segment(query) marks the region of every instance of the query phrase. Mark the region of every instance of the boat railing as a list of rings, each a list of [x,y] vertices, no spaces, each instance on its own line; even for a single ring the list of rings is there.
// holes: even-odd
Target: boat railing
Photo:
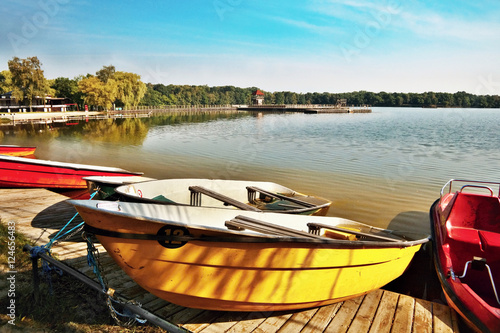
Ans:
[[[475,181],[470,180],[456,179],[452,179],[446,183],[442,188],[440,193],[441,199],[445,193],[447,193],[451,193],[453,188],[453,184],[460,183],[460,187],[459,191],[462,192],[466,188],[471,188],[488,190],[493,197],[495,192],[492,188],[496,188],[497,196],[500,197],[500,182]],[[447,187],[448,188],[447,192],[446,191]]]
[[[473,260],[470,260],[465,263],[463,274],[459,276],[458,277],[451,267],[450,270],[451,276],[453,280],[459,279],[463,279],[467,274],[469,265],[472,269],[482,270],[486,267],[490,280],[491,284],[497,303],[500,304],[500,300],[497,291],[495,282],[490,267],[486,262],[485,258],[474,257]]]

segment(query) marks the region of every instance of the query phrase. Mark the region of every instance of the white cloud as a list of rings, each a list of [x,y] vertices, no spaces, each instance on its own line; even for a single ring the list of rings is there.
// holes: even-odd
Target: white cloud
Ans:
[[[498,22],[484,21],[480,21],[472,19],[467,20],[456,17],[447,17],[441,14],[431,12],[415,14],[406,10],[401,14],[403,19],[400,26],[401,28],[405,28],[420,36],[428,38],[452,38],[457,40],[480,41],[490,41],[500,39],[500,25]]]

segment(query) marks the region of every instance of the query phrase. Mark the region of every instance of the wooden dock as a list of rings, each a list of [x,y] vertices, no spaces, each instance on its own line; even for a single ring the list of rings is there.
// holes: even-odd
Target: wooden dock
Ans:
[[[237,107],[239,111],[258,112],[274,112],[291,113],[318,114],[323,114],[330,113],[335,114],[358,113],[371,113],[372,111],[370,107],[355,107],[332,105],[250,105],[246,106]]]
[[[300,311],[286,312],[253,312],[249,313],[210,311],[181,307],[158,298],[144,290],[128,277],[99,246],[104,274],[108,279],[110,287],[116,289],[119,294],[127,299],[132,299],[142,304],[143,308],[163,319],[192,332],[253,332],[257,333],[278,332],[413,332],[459,332],[456,314],[444,305],[384,290],[378,290],[357,298],[327,306]],[[16,230],[37,241],[39,246],[48,243],[50,236],[55,234],[76,213],[75,208],[64,202],[68,197],[43,189],[0,189],[0,217],[4,223],[12,221],[16,223]],[[53,253],[67,264],[94,278],[91,268],[87,266],[86,255],[86,245],[83,241],[63,242],[53,246]]]

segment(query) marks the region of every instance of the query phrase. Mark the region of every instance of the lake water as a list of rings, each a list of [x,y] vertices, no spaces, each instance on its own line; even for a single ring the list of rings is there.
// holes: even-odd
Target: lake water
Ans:
[[[242,112],[232,113],[166,115],[158,118],[82,122],[75,126],[47,131],[24,131],[4,137],[2,144],[37,145],[37,158],[80,163],[121,167],[133,171],[142,171],[146,176],[158,178],[179,178],[190,177],[273,181],[301,192],[328,198],[333,201],[329,215],[344,217],[382,227],[429,232],[428,210],[443,186],[450,178],[498,181],[498,163],[500,159],[500,109],[432,109],[374,108],[370,114],[258,114]]]

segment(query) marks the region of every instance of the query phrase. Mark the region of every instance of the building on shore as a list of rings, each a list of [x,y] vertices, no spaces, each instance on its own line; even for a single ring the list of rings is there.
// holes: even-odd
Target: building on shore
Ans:
[[[63,112],[67,111],[73,105],[69,99],[65,98],[59,98],[46,95],[44,98],[38,97],[34,99],[31,108],[32,112]],[[23,103],[12,96],[12,91],[0,95],[0,113],[23,112],[30,112],[30,106]]]
[[[257,90],[252,93],[252,105],[263,105],[264,98],[264,94],[261,90]]]

